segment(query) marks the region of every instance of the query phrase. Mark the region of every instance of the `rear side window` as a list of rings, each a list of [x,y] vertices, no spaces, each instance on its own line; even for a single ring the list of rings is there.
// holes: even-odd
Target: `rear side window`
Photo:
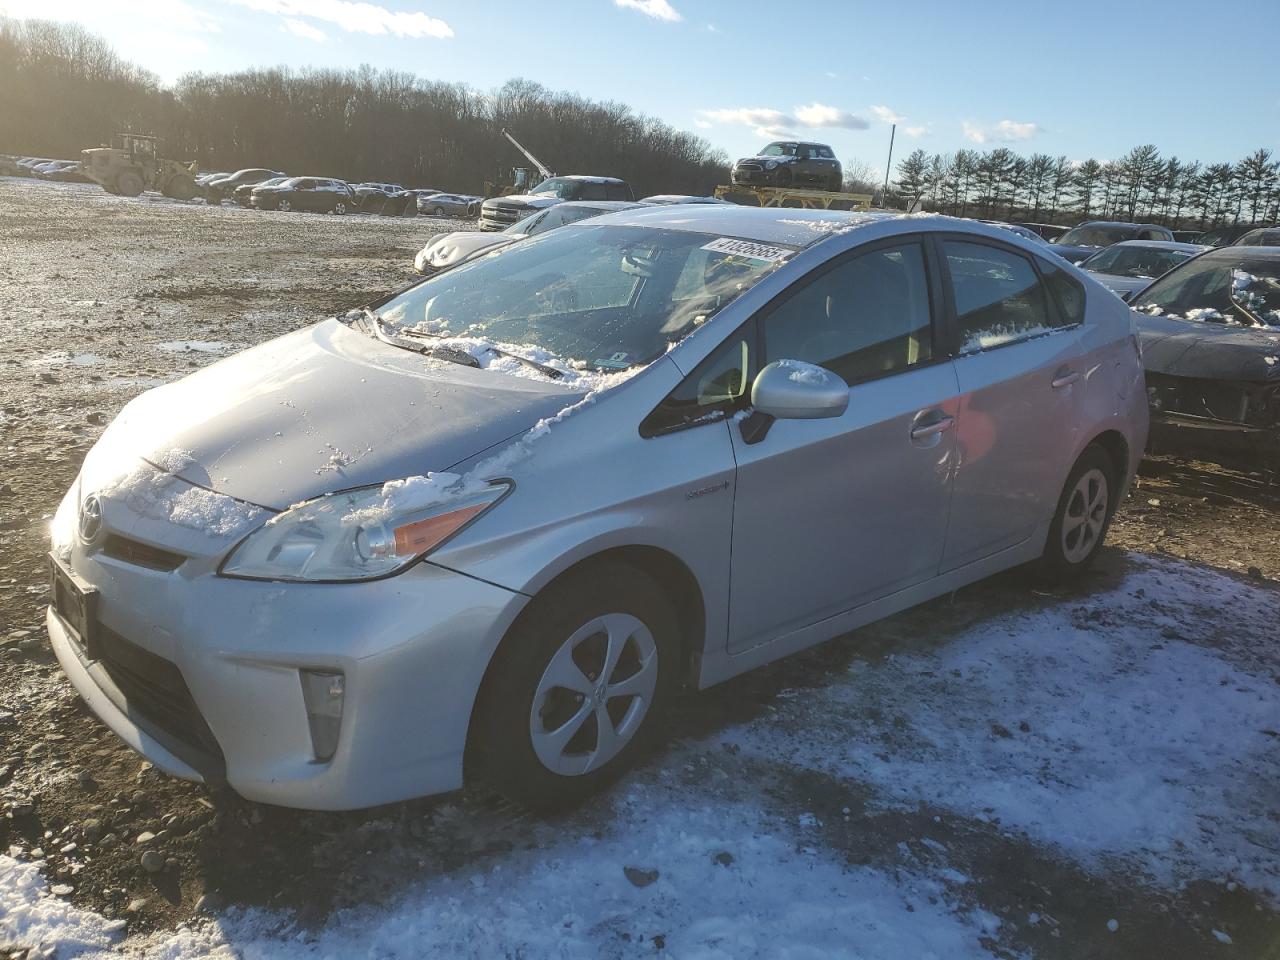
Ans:
[[[823,366],[852,384],[902,370],[932,358],[933,346],[930,302],[923,250],[919,243],[908,242],[859,254],[836,265],[788,296],[763,320],[766,362],[782,359],[799,360]]]
[[[630,189],[626,184],[620,183],[612,183],[606,185],[606,199],[621,201],[630,201],[633,197]]]
[[[1058,308],[1063,326],[1071,326],[1083,323],[1085,318],[1085,292],[1083,286],[1064,270],[1042,258],[1037,258],[1037,264],[1052,297],[1053,305]]]
[[[834,155],[831,149],[828,147],[823,146],[818,148],[818,154],[821,159],[834,159]]]
[[[973,353],[1009,344],[1047,333],[1065,324],[1058,310],[1051,306],[1049,293],[1027,257],[1009,250],[966,241],[944,240],[943,247],[952,284],[961,354]]]

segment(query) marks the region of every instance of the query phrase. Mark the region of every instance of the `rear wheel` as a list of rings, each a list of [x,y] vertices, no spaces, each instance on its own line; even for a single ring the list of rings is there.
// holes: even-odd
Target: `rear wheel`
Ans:
[[[680,648],[677,617],[657,584],[642,572],[626,564],[610,563],[567,578],[536,598],[509,635],[492,666],[476,710],[477,755],[484,776],[504,794],[537,810],[568,806],[600,790],[629,768],[657,736],[660,720],[676,689]]]
[[[843,184],[840,175],[833,174],[829,179],[826,188],[829,192],[841,192]]]
[[[433,210],[433,215],[437,217],[444,217],[444,209],[440,206],[436,206]]]
[[[142,178],[138,173],[131,171],[125,171],[118,176],[116,182],[116,192],[121,195],[132,197],[137,197],[143,192],[144,184]]]
[[[288,212],[292,210],[292,205],[290,200],[286,198],[281,198],[278,203],[276,209],[284,212]]]
[[[337,201],[332,208],[332,213],[336,215],[344,215],[347,211],[347,204],[343,201]]]
[[[1052,580],[1065,580],[1080,575],[1093,563],[1106,535],[1115,508],[1116,486],[1115,468],[1109,455],[1099,447],[1091,446],[1083,452],[1070,473],[1051,525],[1041,564],[1042,571]]]

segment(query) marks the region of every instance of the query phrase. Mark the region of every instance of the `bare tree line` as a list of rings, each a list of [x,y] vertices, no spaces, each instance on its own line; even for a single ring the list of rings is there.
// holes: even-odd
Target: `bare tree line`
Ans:
[[[228,74],[191,73],[166,89],[154,75],[121,59],[104,40],[75,25],[0,18],[0,151],[74,159],[83,148],[108,142],[116,132],[154,133],[164,139],[163,155],[223,171],[258,165],[300,174],[397,181],[409,185],[478,192],[486,180],[500,180],[526,161],[499,133],[505,125],[540,159],[559,172],[611,175],[629,180],[639,195],[661,192],[706,194],[723,179],[728,158],[701,138],[612,101],[595,101],[517,78],[489,93],[391,70],[260,69]]]
[[[1175,228],[1276,222],[1280,217],[1280,163],[1263,147],[1236,163],[1207,164],[1163,157],[1153,144],[1133,148],[1118,160],[1070,162],[1066,156],[1053,157],[1038,153],[1023,157],[1002,146],[989,151],[959,150],[952,154],[930,154],[919,148],[898,163],[895,188],[901,202],[921,200],[924,208],[960,216],[1069,223],[1092,219],[1156,222]]]

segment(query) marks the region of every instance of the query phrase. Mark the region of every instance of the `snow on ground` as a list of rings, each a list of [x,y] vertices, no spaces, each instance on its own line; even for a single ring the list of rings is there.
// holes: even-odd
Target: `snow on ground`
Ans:
[[[582,813],[519,826],[527,844],[428,879],[407,878],[397,900],[336,913],[322,929],[301,929],[282,913],[233,912],[210,924],[133,941],[129,949],[156,958],[482,957],[875,958],[958,958],[1018,955],[1023,915],[992,880],[966,870],[963,851],[908,831],[934,811],[1076,865],[1105,881],[1171,892],[1191,880],[1241,883],[1272,902],[1280,900],[1280,824],[1273,818],[1280,712],[1274,639],[1280,593],[1186,564],[1134,556],[1120,585],[1090,596],[1053,599],[990,615],[949,635],[903,644],[883,658],[855,657],[815,688],[775,697],[765,715],[675,747]],[[0,856],[0,947],[38,943],[66,957],[108,946],[111,934],[104,921],[44,894],[35,868]],[[808,775],[868,798],[866,812],[911,810],[873,856],[849,856],[831,829],[832,806],[805,808]],[[911,629],[937,621],[936,607],[898,620]],[[1214,927],[1216,942],[1229,943],[1230,930]]]
[[[1248,649],[1273,649],[1280,598],[1211,571],[1151,560],[1134,560],[1137,566],[1119,590],[1087,600],[989,620],[951,639],[934,654],[894,654],[882,665],[856,664],[848,679],[797,699],[790,723],[759,723],[723,736],[755,755],[792,755],[793,762],[870,785],[886,807],[939,806],[1023,833],[1090,867],[1126,867],[1165,887],[1193,878],[1240,881],[1280,902],[1280,825],[1274,820],[1280,699],[1274,677],[1247,654]],[[1217,611],[1229,611],[1247,627],[1218,649],[1188,642]]]

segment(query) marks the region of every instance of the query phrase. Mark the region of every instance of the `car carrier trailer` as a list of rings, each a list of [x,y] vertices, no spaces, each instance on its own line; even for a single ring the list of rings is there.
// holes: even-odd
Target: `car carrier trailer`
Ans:
[[[873,197],[868,194],[838,192],[798,187],[771,187],[736,184],[716,186],[714,194],[717,198],[748,206],[870,211]]]

